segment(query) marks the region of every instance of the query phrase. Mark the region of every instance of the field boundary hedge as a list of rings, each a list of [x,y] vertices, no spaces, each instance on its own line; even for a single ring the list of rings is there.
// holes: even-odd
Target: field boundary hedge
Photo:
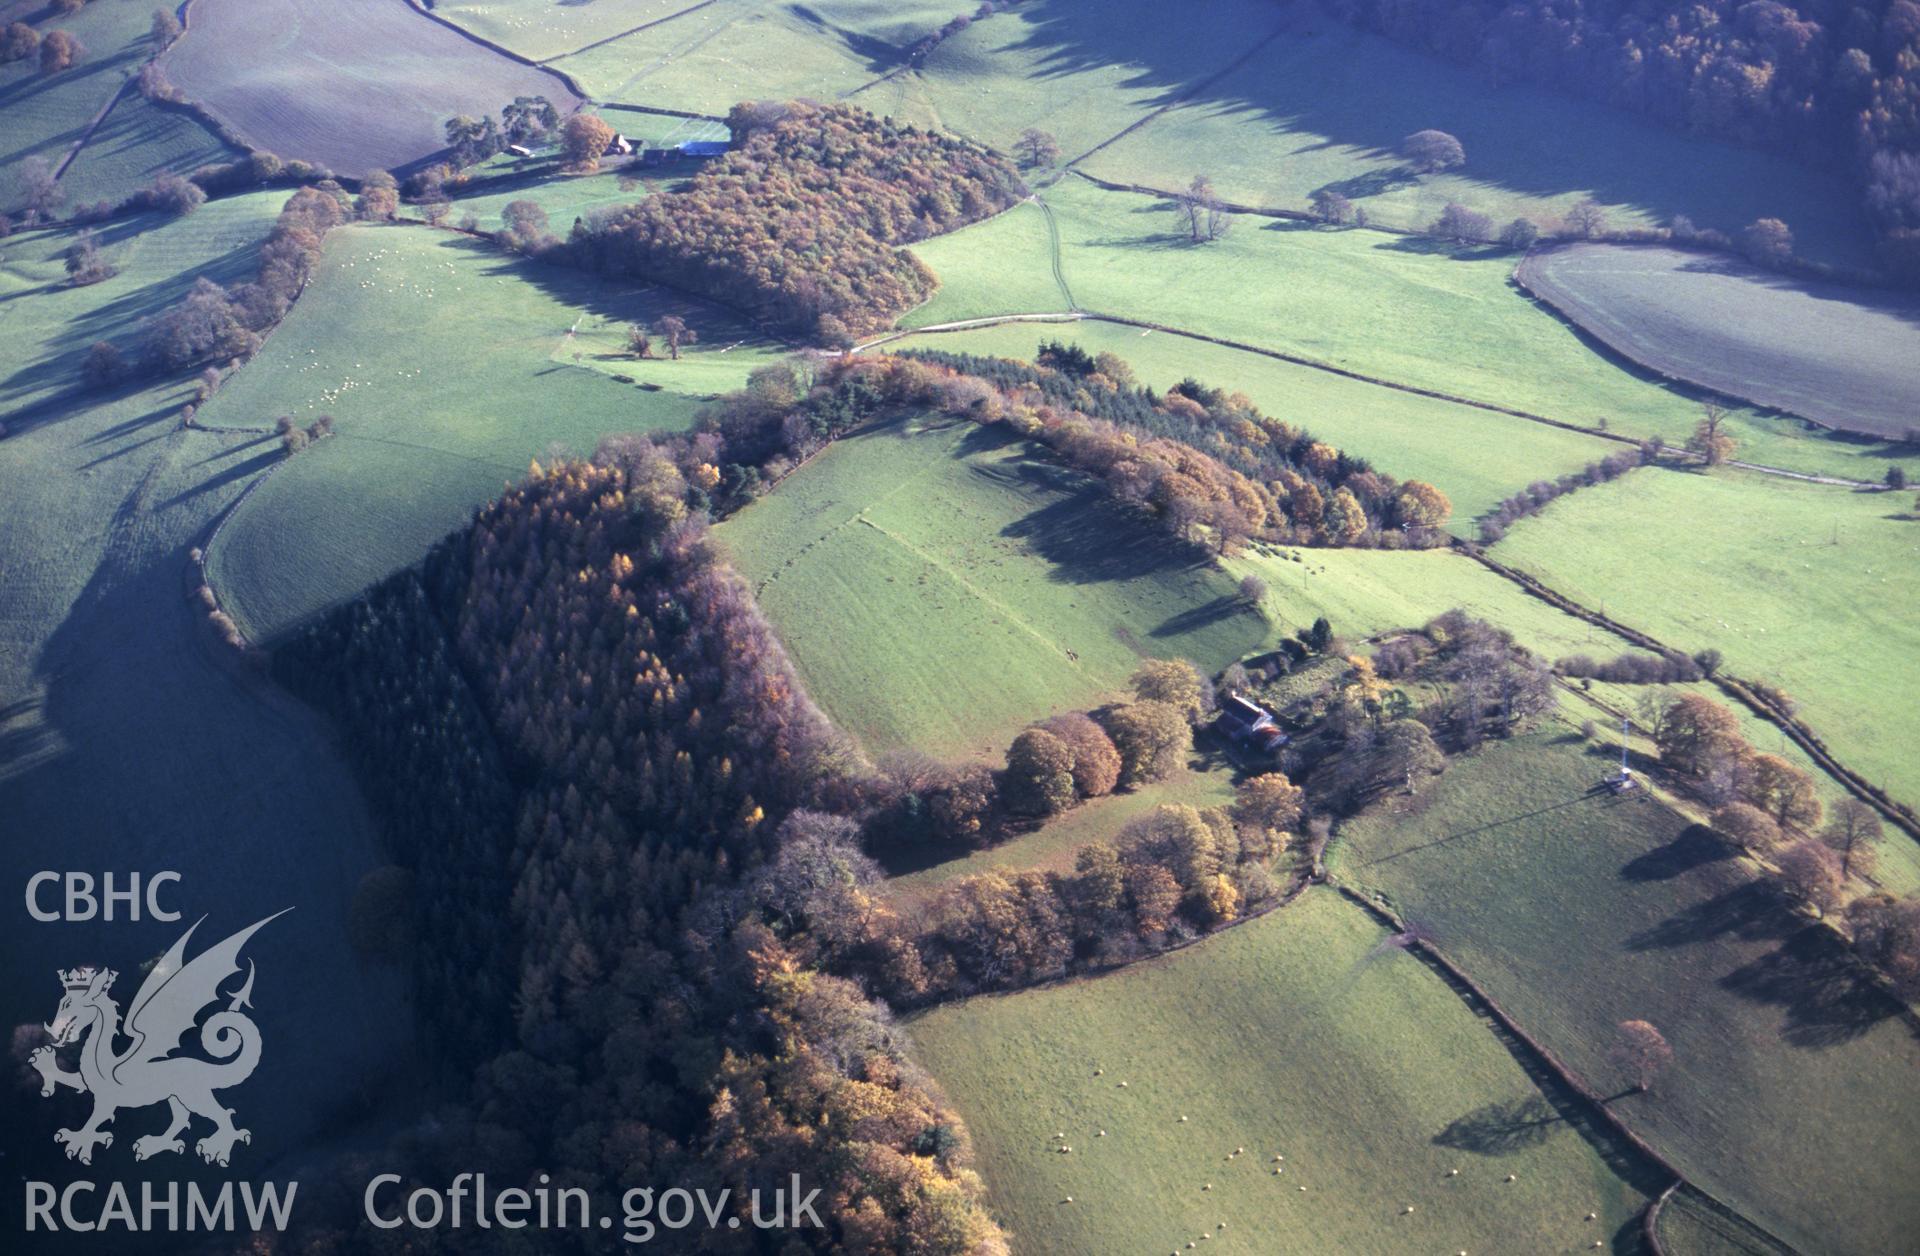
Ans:
[[[1920,841],[1920,814],[1840,761],[1811,727],[1773,702],[1751,683],[1721,671],[1709,678],[1716,687],[1762,719],[1777,726],[1835,781],[1908,835]],[[1457,541],[1454,548],[1543,601],[1568,614],[1609,631],[1635,645],[1665,656],[1680,652],[1649,635],[1580,604],[1531,575],[1491,559],[1480,547]]]
[[[440,25],[479,46],[518,63],[554,76],[562,80],[576,98],[583,102],[597,103],[570,74],[529,58],[440,16],[418,0],[405,0],[406,6],[417,14]]]

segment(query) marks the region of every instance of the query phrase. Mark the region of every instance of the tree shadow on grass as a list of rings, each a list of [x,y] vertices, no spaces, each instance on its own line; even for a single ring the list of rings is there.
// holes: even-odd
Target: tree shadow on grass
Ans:
[[[1511,1155],[1543,1144],[1569,1123],[1543,1096],[1536,1094],[1526,1098],[1484,1105],[1452,1121],[1432,1139],[1433,1144],[1490,1157]]]
[[[1730,859],[1733,851],[1710,828],[1698,824],[1689,826],[1670,842],[1636,857],[1621,868],[1620,877],[1631,882],[1665,881],[1709,864]]]
[[[1724,976],[1719,983],[1724,989],[1755,1002],[1779,1006],[1787,1012],[1781,1035],[1792,1045],[1810,1049],[1836,1046],[1863,1036],[1881,1022],[1900,1013],[1901,1006],[1887,994],[1864,979],[1856,961],[1830,929],[1808,922],[1772,952]]]
[[[1775,888],[1759,880],[1752,880],[1716,895],[1693,903],[1659,924],[1627,938],[1626,947],[1635,952],[1691,946],[1725,936],[1759,942],[1785,938],[1800,926],[1788,913]]]
[[[1175,637],[1202,630],[1235,616],[1249,613],[1253,608],[1239,596],[1222,595],[1204,604],[1190,608],[1169,618],[1151,631],[1150,635],[1156,638]]]
[[[1058,583],[1083,584],[1123,581],[1192,570],[1205,564],[1205,554],[1194,546],[1151,528],[1106,498],[1103,490],[1087,483],[1005,526],[1000,535],[1021,541],[1051,565],[1050,578]]]

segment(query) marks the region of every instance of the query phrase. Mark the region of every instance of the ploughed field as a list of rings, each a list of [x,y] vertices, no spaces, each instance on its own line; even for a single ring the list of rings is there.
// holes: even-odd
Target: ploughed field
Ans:
[[[1670,248],[1581,243],[1539,252],[1523,261],[1517,275],[1527,288],[1615,351],[1652,370],[1758,404],[1791,412],[1832,428],[1897,438],[1920,427],[1920,298],[1787,277],[1720,255]]]
[[[186,33],[160,59],[165,72],[185,93],[254,144],[287,159],[303,159],[355,177],[370,169],[404,167],[444,148],[444,121],[453,114],[489,115],[519,95],[544,95],[564,113],[581,102],[559,76],[521,64],[428,18],[400,0],[342,5],[316,0],[192,0]]]

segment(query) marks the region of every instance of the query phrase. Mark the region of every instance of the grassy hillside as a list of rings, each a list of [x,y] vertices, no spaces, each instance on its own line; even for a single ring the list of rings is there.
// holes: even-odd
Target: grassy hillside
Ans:
[[[198,421],[217,427],[268,428],[284,413],[304,426],[324,412],[336,416],[336,432],[278,470],[239,510],[210,551],[210,571],[230,610],[249,632],[264,639],[406,564],[556,445],[584,455],[607,433],[685,426],[704,396],[734,387],[777,350],[717,312],[656,291],[619,289],[573,271],[529,264],[456,234],[409,227],[358,226],[331,235],[313,281],[262,351],[203,407]],[[682,312],[703,341],[678,362],[625,358],[626,327]],[[249,449],[264,467],[280,458],[276,439],[261,434]]]
[[[304,1051],[266,1052],[245,1109],[259,1164],[309,1148],[349,1095],[380,1095],[406,1054],[411,1021],[390,1011],[406,1001],[396,969],[359,961],[347,941],[346,908],[360,876],[378,861],[373,828],[327,735],[304,711],[266,696],[214,653],[187,590],[187,551],[246,483],[249,454],[236,437],[180,430],[176,410],[190,395],[184,380],[164,379],[103,393],[77,389],[79,361],[96,338],[133,339],[144,316],[176,301],[200,273],[227,280],[243,273],[286,193],[214,201],[186,220],[122,220],[107,232],[119,275],[79,290],[56,284],[69,232],[20,232],[4,242],[0,340],[9,350],[0,375],[0,573],[0,810],[14,839],[0,844],[0,876],[19,886],[56,856],[76,868],[180,871],[183,910],[215,914],[208,927],[235,927],[294,906],[248,946],[259,967],[257,1016],[266,1042],[305,1043]],[[9,1024],[44,1023],[60,993],[50,974],[73,963],[74,930],[37,924],[17,910],[1,925],[7,973],[0,1009]],[[5,1141],[19,1172],[69,1172],[71,1164],[39,1125]],[[177,936],[179,925],[114,923],[105,957],[156,955]]]
[[[1920,718],[1894,679],[1909,673],[1920,644],[1920,628],[1910,610],[1920,589],[1920,523],[1907,516],[1908,495],[1860,493],[1733,472],[1700,473],[1638,472],[1607,486],[1577,493],[1517,526],[1495,555],[1685,651],[1718,647],[1734,673],[1780,685],[1799,703],[1799,711],[1842,759],[1901,798],[1920,799],[1920,770],[1909,750],[1920,737]]]
[[[1621,1180],[1545,1099],[1481,1019],[1362,913],[1327,890],[1314,890],[1295,904],[1183,952],[1088,981],[938,1009],[910,1022],[917,1055],[938,1076],[973,1131],[991,1202],[1021,1252],[1179,1251],[1206,1235],[1209,1253],[1568,1251],[1626,1238],[1645,1196]]]
[[[1495,745],[1454,764],[1431,789],[1343,826],[1333,848],[1336,875],[1382,894],[1592,1085],[1610,1095],[1627,1087],[1608,1055],[1617,1021],[1651,1020],[1674,1046],[1677,1063],[1649,1095],[1621,1094],[1614,1109],[1704,1188],[1808,1252],[1865,1253],[1897,1250],[1920,1221],[1906,1167],[1920,1148],[1920,1100],[1911,1084],[1920,1046],[1888,1002],[1857,987],[1820,926],[1786,914],[1721,845],[1646,799],[1588,793],[1605,768],[1549,733]]]
[[[702,7],[688,3],[677,17],[552,63],[576,79],[594,98],[722,115],[739,100],[807,98],[832,101],[901,66],[904,50],[951,19],[978,6],[965,0],[816,0],[809,4],[767,4],[754,0],[718,0]]]
[[[1398,478],[1421,478],[1440,486],[1454,504],[1453,531],[1472,536],[1475,518],[1532,481],[1578,469],[1619,447],[1594,437],[1385,388],[1244,351],[1119,325],[1087,321],[1067,324],[1019,323],[911,338],[888,346],[971,352],[1031,360],[1043,339],[1076,342],[1090,352],[1111,351],[1129,362],[1142,382],[1163,390],[1188,377],[1250,397],[1264,412],[1303,426],[1342,449],[1364,457]],[[920,247],[919,252],[939,269],[941,260],[967,247],[965,231]],[[934,304],[947,299],[945,282]]]
[[[1589,195],[1603,204],[1613,226],[1665,226],[1676,213],[1734,235],[1759,216],[1781,217],[1792,225],[1804,255],[1851,264],[1871,264],[1868,228],[1843,179],[1815,175],[1783,158],[1686,135],[1583,101],[1528,87],[1491,87],[1484,77],[1347,27],[1298,5],[1295,22],[1251,62],[1082,163],[1087,172],[1116,181],[1172,190],[1205,171],[1227,199],[1255,206],[1305,210],[1312,192],[1323,187],[1343,192],[1380,224],[1425,228],[1449,202],[1460,202],[1503,223],[1521,215],[1547,225]],[[1404,136],[1427,127],[1459,137],[1469,158],[1464,168],[1438,175],[1415,176],[1397,150]]]
[[[670,17],[696,5],[699,0],[596,0],[591,4],[563,3],[559,0],[440,0],[432,6],[436,15],[533,60],[552,58]]]
[[[900,318],[901,327],[912,328],[1011,313],[1065,312],[1073,306],[1054,269],[1055,247],[1045,209],[1037,202],[1024,202],[1003,213],[915,246],[913,251],[933,268],[941,283],[931,300]]]
[[[1066,179],[1044,192],[1062,233],[1062,269],[1080,308],[1123,315],[1297,355],[1393,381],[1622,433],[1683,443],[1699,416],[1698,401],[1598,353],[1555,315],[1535,305],[1510,285],[1513,255],[1484,249],[1454,250],[1430,241],[1361,230],[1332,230],[1244,216],[1226,238],[1200,247],[1187,242],[1172,203]],[[1733,420],[1745,459],[1799,470],[1877,479],[1891,459],[1920,471],[1920,453],[1842,441],[1800,422],[1739,411]],[[969,294],[989,292],[998,278],[1020,294],[1035,288],[1033,251],[973,248],[957,240],[927,244],[942,279]],[[973,296],[969,310],[985,314],[988,301]]]
[[[96,120],[105,112],[88,145],[65,172],[62,184],[68,205],[118,199],[164,172],[182,172],[233,153],[204,126],[183,113],[159,108],[124,86],[155,51],[150,39],[151,9],[131,2],[91,3],[74,14],[51,16],[33,23],[38,31],[64,30],[77,37],[86,50],[71,69],[49,76],[40,74],[37,57],[0,65],[0,111],[6,119],[5,138],[0,141],[0,212],[12,211],[21,200],[21,163],[36,156],[57,171]]]
[[[874,751],[903,748],[998,755],[1014,730],[1053,712],[1093,705],[1120,689],[1143,656],[1186,656],[1208,670],[1225,665],[1263,638],[1265,622],[1238,603],[1233,579],[1111,503],[1100,489],[998,431],[966,423],[912,421],[840,441],[718,530],[783,639],[814,698]]]

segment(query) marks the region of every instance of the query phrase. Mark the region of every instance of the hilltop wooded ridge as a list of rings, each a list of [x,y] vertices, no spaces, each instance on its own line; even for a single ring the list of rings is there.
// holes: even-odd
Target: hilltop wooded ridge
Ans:
[[[573,259],[596,270],[669,284],[718,300],[774,327],[835,346],[888,326],[902,313],[930,297],[938,281],[920,259],[894,247],[982,219],[1014,204],[1025,192],[1013,167],[978,144],[877,117],[848,105],[737,106],[728,119],[739,147],[701,172],[685,187],[578,223],[568,245]]]

